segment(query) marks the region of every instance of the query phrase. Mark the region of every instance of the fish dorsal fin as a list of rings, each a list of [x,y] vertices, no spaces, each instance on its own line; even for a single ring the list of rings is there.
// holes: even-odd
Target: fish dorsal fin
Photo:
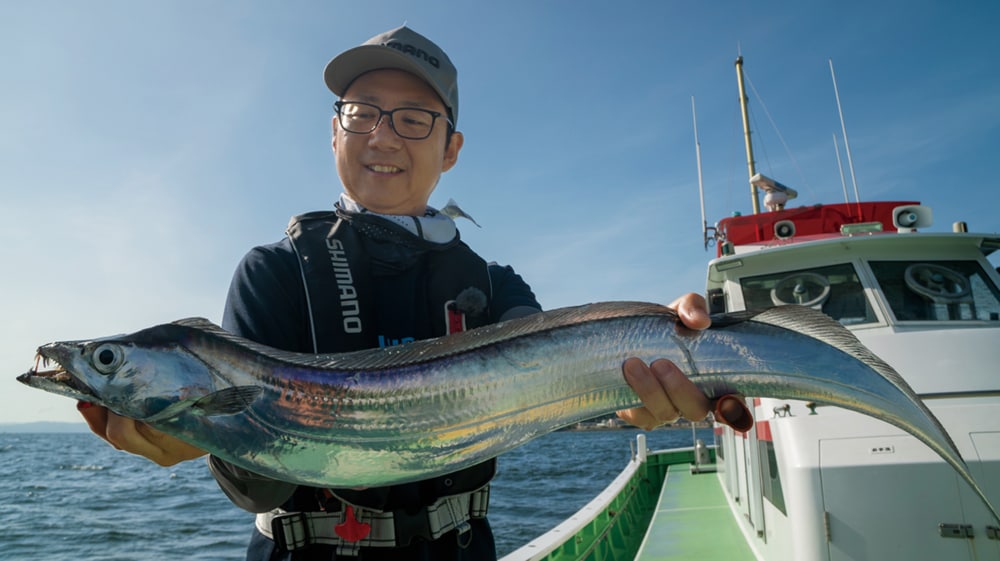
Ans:
[[[213,322],[203,317],[191,317],[182,319],[171,322],[179,325],[193,327],[206,330],[222,330],[222,328]]]
[[[574,325],[583,322],[642,316],[658,316],[676,320],[676,314],[670,309],[658,304],[639,302],[603,302],[543,312],[437,338],[417,341],[398,346],[330,355],[300,355],[295,361],[303,366],[349,370],[372,370],[416,364],[468,352],[501,342]]]
[[[825,313],[806,306],[787,305],[778,306],[753,313],[749,320],[767,324],[782,328],[811,337],[839,349],[872,368],[897,387],[903,389],[910,395],[914,395],[913,391],[901,376],[888,364],[863,345],[851,331]]]
[[[204,318],[190,318],[174,321],[173,325],[197,331],[201,334],[259,353],[275,360],[315,369],[336,369],[344,371],[363,371],[417,364],[472,351],[501,342],[587,322],[644,316],[656,316],[677,320],[676,312],[659,304],[640,302],[599,302],[580,306],[560,308],[453,334],[445,337],[417,341],[398,346],[332,354],[312,354],[283,351],[236,336]]]
[[[199,317],[192,317],[174,321],[169,324],[196,331],[200,334],[226,343],[239,346],[251,351],[259,353],[278,360],[292,362],[298,357],[313,356],[305,354],[282,350],[238,336],[224,329],[210,320]]]

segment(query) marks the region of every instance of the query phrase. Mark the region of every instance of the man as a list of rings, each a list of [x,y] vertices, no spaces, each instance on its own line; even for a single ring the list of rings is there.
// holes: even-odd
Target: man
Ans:
[[[333,210],[294,217],[285,240],[250,250],[236,270],[228,297],[222,326],[236,334],[278,348],[300,352],[337,352],[406,343],[538,312],[541,308],[527,284],[510,268],[487,263],[460,241],[453,220],[426,205],[441,175],[456,164],[465,137],[455,129],[458,116],[457,72],[439,46],[404,26],[379,35],[331,60],[324,75],[328,86],[340,99],[335,105],[332,146],[344,192]],[[259,515],[247,554],[247,560],[349,559],[360,554],[366,559],[494,559],[496,554],[486,514],[489,482],[495,471],[495,460],[430,480],[376,489],[315,489],[269,480],[213,457],[208,462],[221,487],[235,504]],[[702,420],[709,412],[709,400],[668,360],[647,365],[638,359],[627,360],[622,373],[646,406],[619,413],[629,423],[648,429],[684,415]],[[117,447],[166,466],[201,456],[204,452],[133,420],[120,417],[103,408],[82,406],[81,410],[93,431]],[[690,294],[673,303],[689,328],[703,329],[709,322],[703,298]]]

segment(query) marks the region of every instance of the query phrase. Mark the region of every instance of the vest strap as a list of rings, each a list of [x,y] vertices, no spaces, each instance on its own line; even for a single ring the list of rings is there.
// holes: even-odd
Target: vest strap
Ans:
[[[470,530],[469,520],[483,518],[487,515],[490,490],[489,484],[473,492],[443,497],[412,515],[402,510],[384,512],[342,502],[340,511],[293,512],[277,509],[257,515],[255,525],[258,530],[284,550],[293,551],[317,544],[338,545],[338,555],[357,556],[361,547],[391,548],[409,545],[416,537],[433,541],[454,530],[460,535]],[[359,540],[347,534],[342,529],[348,525],[361,525],[369,528]]]

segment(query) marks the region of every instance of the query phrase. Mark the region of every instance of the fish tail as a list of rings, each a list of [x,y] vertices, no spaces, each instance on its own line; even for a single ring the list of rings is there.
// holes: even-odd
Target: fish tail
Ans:
[[[887,363],[864,346],[851,331],[823,312],[805,306],[789,305],[769,308],[752,316],[750,320],[771,325],[809,336],[841,350],[874,370],[898,387],[903,388],[910,394],[912,390],[902,377]]]
[[[931,439],[920,438],[958,471],[961,476],[982,500],[995,519],[1000,523],[1000,516],[974,478],[950,435],[937,418],[903,378],[887,363],[863,345],[851,331],[823,312],[809,307],[794,305],[772,307],[751,316],[750,320],[793,331],[813,338],[839,349],[869,367],[910,397],[913,405],[923,412],[941,437],[951,449],[944,449]],[[894,419],[893,424],[908,431],[905,419]]]

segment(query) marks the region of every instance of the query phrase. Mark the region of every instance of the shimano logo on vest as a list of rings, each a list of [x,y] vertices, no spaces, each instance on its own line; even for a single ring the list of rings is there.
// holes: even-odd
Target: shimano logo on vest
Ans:
[[[440,68],[440,63],[438,59],[426,52],[411,45],[398,42],[388,42],[383,44],[383,46],[391,47],[405,54],[408,54],[424,61],[436,68]]]
[[[353,278],[342,243],[338,240],[333,238],[327,238],[326,243],[339,294],[343,324],[343,328],[346,333],[361,333],[363,328],[360,316],[360,308],[357,292],[353,284]]]

